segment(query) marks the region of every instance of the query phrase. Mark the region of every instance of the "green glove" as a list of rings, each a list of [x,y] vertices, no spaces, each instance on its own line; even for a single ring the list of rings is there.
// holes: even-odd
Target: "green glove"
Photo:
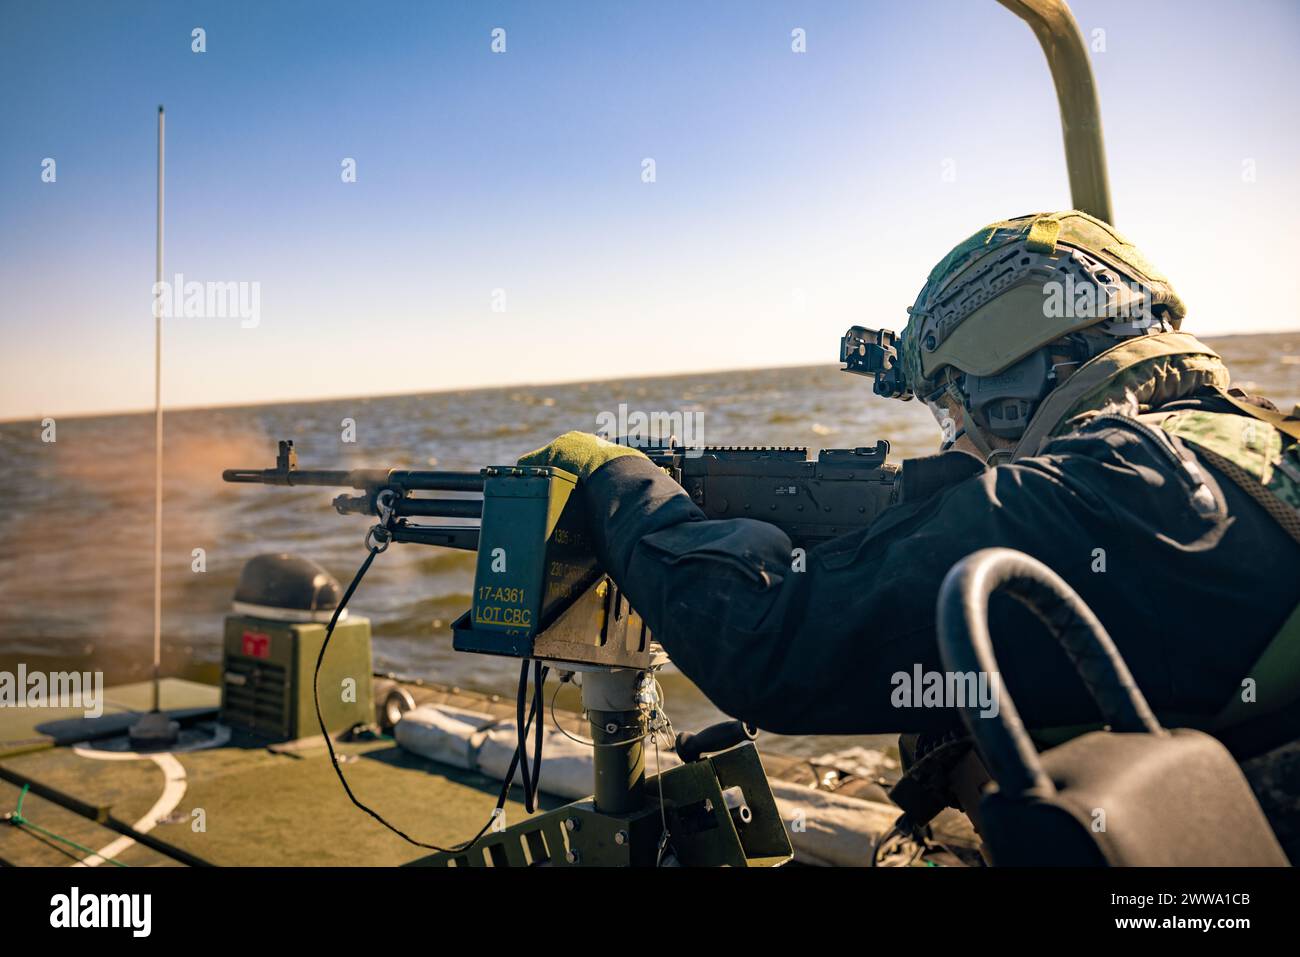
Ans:
[[[626,455],[645,456],[639,450],[610,442],[592,434],[572,430],[562,435],[547,445],[521,457],[517,464],[521,466],[554,466],[576,475],[580,480],[584,480],[602,466],[612,460]]]

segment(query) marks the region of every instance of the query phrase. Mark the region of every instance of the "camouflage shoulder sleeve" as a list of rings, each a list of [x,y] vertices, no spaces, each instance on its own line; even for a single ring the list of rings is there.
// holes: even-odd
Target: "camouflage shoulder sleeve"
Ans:
[[[1154,413],[1149,416],[1167,432],[1225,459],[1249,475],[1282,503],[1300,514],[1300,445],[1269,424],[1238,413],[1197,410],[1184,410],[1166,414]]]

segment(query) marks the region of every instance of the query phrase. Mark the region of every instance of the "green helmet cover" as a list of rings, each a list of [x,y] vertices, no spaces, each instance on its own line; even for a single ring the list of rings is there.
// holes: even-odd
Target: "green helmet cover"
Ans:
[[[1075,331],[1135,316],[1139,329],[1157,317],[1177,330],[1187,310],[1164,276],[1112,226],[1083,212],[1072,211],[1032,214],[990,224],[955,247],[934,267],[909,314],[909,319],[898,341],[899,357],[908,392],[925,398],[939,389],[943,371],[950,368],[975,376],[995,376],[1037,350]]]

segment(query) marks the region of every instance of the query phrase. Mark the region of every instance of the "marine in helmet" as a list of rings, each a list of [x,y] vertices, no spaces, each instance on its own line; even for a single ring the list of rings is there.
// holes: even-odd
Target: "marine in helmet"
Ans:
[[[1039,403],[1083,364],[1127,339],[1179,330],[1186,308],[1171,287],[1137,249],[1106,224],[1080,211],[1059,214],[1028,216],[989,225],[956,247],[933,270],[913,307],[901,338],[902,353],[892,375],[877,376],[877,392],[897,399],[922,398],[941,422],[954,422],[953,442],[989,461],[1013,459]],[[1218,362],[1180,360],[1180,365],[1227,386],[1226,372]],[[1185,356],[1214,354],[1191,341],[1170,344]],[[1049,425],[1040,418],[1034,439]]]
[[[782,734],[910,732],[941,737],[960,725],[953,708],[898,695],[898,674],[940,673],[934,603],[943,576],[956,561],[981,548],[1003,545],[1035,556],[1067,580],[1108,629],[1150,703],[1166,724],[1206,728],[1218,735],[1244,764],[1293,861],[1300,846],[1300,682],[1300,418],[1235,389],[1219,355],[1180,328],[1186,309],[1165,278],[1110,225],[1075,210],[1024,216],[992,224],[955,247],[931,272],[900,335],[854,328],[844,342],[847,369],[871,374],[877,394],[927,403],[944,432],[939,455],[903,462],[904,498],[864,530],[824,544],[794,570],[789,539],[776,527],[748,519],[708,520],[684,492],[637,451],[572,432],[521,461],[562,466],[580,476],[601,560],[681,669],[724,711]],[[1087,727],[1097,715],[1072,665],[1022,606],[995,600],[989,612],[1003,675],[1029,728]]]

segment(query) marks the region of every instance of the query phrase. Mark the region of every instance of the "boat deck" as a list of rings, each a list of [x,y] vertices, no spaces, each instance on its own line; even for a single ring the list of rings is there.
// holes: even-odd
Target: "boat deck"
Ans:
[[[112,858],[129,867],[205,862],[216,865],[399,865],[430,854],[401,840],[352,806],[338,783],[321,740],[296,749],[269,748],[264,740],[235,734],[223,747],[117,761],[89,757],[71,746],[81,714],[71,709],[6,709],[0,711],[0,811],[11,812],[18,806],[22,779],[80,802],[101,819],[98,823],[34,792],[25,795],[21,813],[30,826],[0,825],[0,861],[13,866],[58,866],[82,861],[88,854],[43,832],[98,852],[123,836],[109,826],[109,819],[143,829],[147,821],[160,819],[149,836],[195,860],[180,860],[134,841]],[[411,755],[387,737],[336,745],[349,781],[358,796],[419,841],[453,844],[475,834],[492,811],[501,784],[485,775],[441,765]],[[217,707],[219,688],[168,679],[161,690],[164,710]],[[108,689],[106,696],[124,716],[149,706],[151,685],[141,684]],[[506,820],[520,820],[524,814],[521,802],[510,800]],[[544,808],[564,803],[543,798]],[[471,701],[482,708],[483,697]]]
[[[401,865],[428,855],[429,851],[410,845],[352,806],[336,778],[321,738],[279,746],[237,731],[220,747],[155,755],[119,755],[80,748],[92,726],[78,709],[0,708],[0,814],[12,814],[21,805],[22,824],[0,822],[0,865],[57,866],[89,862],[92,866],[257,865]],[[419,758],[385,736],[335,745],[356,796],[418,840],[449,846],[473,836],[489,817],[501,785],[495,778]],[[505,717],[515,705],[496,696],[426,685],[408,686],[418,702],[431,701]],[[162,709],[209,712],[220,705],[220,688],[168,678],[162,682]],[[118,722],[122,731],[150,703],[151,685],[143,683],[105,689],[105,715],[95,727]],[[772,778],[815,785],[819,773],[804,760],[764,753],[763,760]],[[525,813],[516,788],[506,806],[506,821],[520,821]],[[542,807],[553,808],[565,802],[542,794]],[[197,729],[214,727],[211,718],[193,725]],[[382,685],[396,682],[377,679],[377,698]]]

